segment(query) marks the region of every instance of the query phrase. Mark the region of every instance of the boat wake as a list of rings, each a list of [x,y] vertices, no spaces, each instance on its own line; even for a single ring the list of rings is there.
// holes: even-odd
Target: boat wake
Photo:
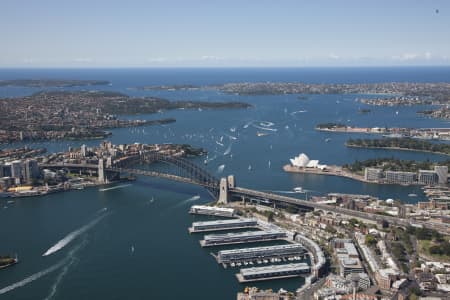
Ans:
[[[223,164],[219,166],[217,170],[217,173],[221,174],[222,173],[223,173],[225,166],[224,164]]]
[[[195,196],[189,198],[184,201],[185,203],[190,202],[192,202],[200,199],[200,196],[199,195],[195,195]]]
[[[231,153],[232,144],[230,144],[227,148],[223,154],[225,156]]]
[[[106,191],[118,189],[123,188],[130,186],[132,185],[130,184],[122,184],[124,185],[119,185],[112,187],[106,188],[102,188],[98,190],[102,192]]]
[[[102,214],[87,224],[76,230],[70,233],[65,237],[59,241],[45,252],[42,256],[47,256],[52,254],[62,249],[63,248],[76,238],[94,226],[109,214],[106,213]],[[101,210],[105,211],[105,208]]]
[[[60,268],[66,263],[66,259],[62,260],[56,264],[46,269],[36,273],[20,281],[1,289],[0,290],[0,295],[1,295],[26,285]]]
[[[251,125],[255,128],[257,128],[263,130],[271,131],[275,132],[279,130],[275,128],[273,128],[260,126],[253,124]]]
[[[300,111],[296,111],[289,113],[292,115],[294,115],[298,113],[305,113],[308,111],[304,110],[298,110]]]
[[[49,294],[44,300],[48,300],[52,299],[55,294],[56,294],[58,287],[70,268],[77,260],[75,256],[75,254],[87,244],[87,240],[85,238],[82,243],[70,251],[67,257],[65,259],[70,261],[64,266],[62,270],[58,275],[54,283],[51,288],[51,290]]]
[[[196,201],[200,199],[200,196],[198,195],[194,195],[196,196],[193,196],[178,203],[174,206],[171,208],[178,208],[183,206],[188,203]]]

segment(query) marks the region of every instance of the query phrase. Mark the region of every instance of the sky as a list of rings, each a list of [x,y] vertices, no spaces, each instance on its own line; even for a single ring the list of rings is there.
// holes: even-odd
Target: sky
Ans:
[[[152,0],[0,0],[0,68],[105,67],[261,67],[366,66],[410,66],[423,65],[450,66],[450,0],[288,0]]]

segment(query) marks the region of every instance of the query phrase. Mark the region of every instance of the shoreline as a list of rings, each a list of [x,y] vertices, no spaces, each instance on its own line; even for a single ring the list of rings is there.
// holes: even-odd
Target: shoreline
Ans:
[[[290,173],[311,174],[320,175],[324,175],[342,177],[351,179],[365,183],[381,185],[393,185],[410,186],[421,185],[417,183],[407,184],[401,184],[384,182],[370,181],[364,179],[364,176],[355,174],[345,170],[342,167],[334,165],[332,166],[328,166],[327,172],[317,168],[301,168],[295,167],[289,164],[283,166],[283,171]]]
[[[364,146],[354,145],[350,145],[346,143],[345,146],[349,148],[355,148],[368,149],[395,150],[406,151],[419,152],[436,154],[441,155],[450,156],[450,153],[436,152],[430,150],[410,149],[409,148],[391,147],[376,147]]]

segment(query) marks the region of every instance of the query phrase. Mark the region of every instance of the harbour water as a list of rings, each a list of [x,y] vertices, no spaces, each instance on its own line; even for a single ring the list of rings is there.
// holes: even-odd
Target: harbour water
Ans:
[[[246,110],[175,110],[152,115],[126,116],[126,118],[149,119],[172,117],[177,118],[177,123],[161,126],[113,129],[112,143],[187,143],[208,150],[208,156],[192,159],[218,176],[234,174],[239,186],[290,193],[294,187],[301,187],[311,195],[338,192],[365,194],[414,202],[425,198],[419,187],[411,187],[367,184],[343,178],[284,173],[282,167],[290,158],[303,152],[325,164],[342,164],[364,159],[383,156],[417,160],[445,160],[445,156],[417,152],[352,149],[343,146],[347,138],[364,136],[316,132],[313,127],[318,123],[338,122],[356,126],[448,127],[447,121],[419,117],[415,112],[425,107],[370,107],[370,114],[359,114],[358,109],[367,107],[354,101],[359,95],[312,95],[301,101],[295,95],[267,96],[247,96],[227,95],[211,90],[177,91],[141,91],[129,89],[138,86],[184,84],[202,85],[244,81],[284,81],[327,82],[450,81],[450,68],[431,68],[323,69],[239,69],[31,70],[0,70],[0,79],[32,78],[83,79],[111,80],[112,86],[88,87],[97,90],[112,90],[138,96],[156,96],[173,100],[240,101],[251,103],[254,107]],[[0,198],[0,253],[19,254],[20,263],[10,269],[0,272],[0,299],[175,299],[234,299],[236,292],[245,288],[233,277],[238,269],[223,269],[210,254],[224,248],[201,248],[199,244],[202,234],[188,235],[187,229],[193,221],[206,219],[192,216],[187,213],[190,206],[211,201],[210,196],[202,188],[151,178],[139,178],[136,182],[113,189],[94,188],[33,198],[16,199],[12,204]],[[99,140],[89,141],[56,141],[30,143],[32,147],[45,147],[50,151],[61,151],[84,144],[97,145]],[[294,290],[302,285],[303,279],[293,279],[255,283],[258,287]],[[9,97],[29,94],[39,89],[11,87],[0,88],[0,97]],[[19,143],[12,145],[1,145],[2,148],[24,145]],[[303,198],[305,194],[291,194]],[[414,192],[418,197],[407,197]]]

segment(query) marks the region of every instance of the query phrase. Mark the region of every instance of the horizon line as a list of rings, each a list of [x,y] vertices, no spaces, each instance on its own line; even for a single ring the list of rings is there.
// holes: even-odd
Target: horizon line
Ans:
[[[346,68],[422,68],[446,68],[450,67],[450,64],[446,65],[428,65],[418,64],[416,65],[348,65],[330,66],[326,65],[304,66],[288,66],[284,65],[276,66],[244,66],[246,65],[238,66],[182,66],[184,65],[176,66],[0,66],[0,70],[5,70],[44,69],[49,70],[56,69],[93,69],[91,70],[100,69],[302,69],[325,68],[333,69]]]

